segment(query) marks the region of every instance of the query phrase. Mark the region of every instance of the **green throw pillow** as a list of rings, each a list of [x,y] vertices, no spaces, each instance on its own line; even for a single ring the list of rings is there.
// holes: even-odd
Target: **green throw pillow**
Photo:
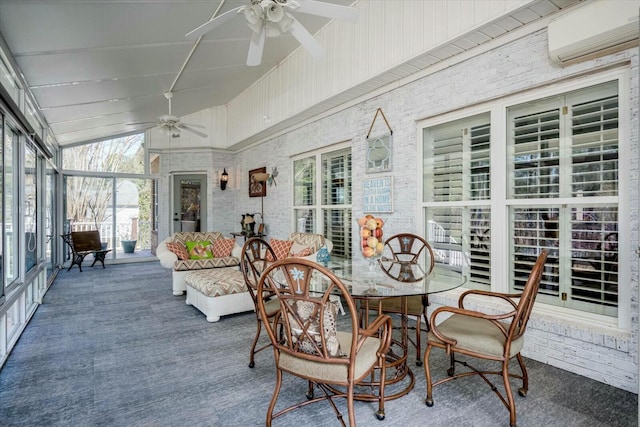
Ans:
[[[212,250],[210,241],[186,241],[185,244],[189,255],[189,259],[193,260],[213,258]]]

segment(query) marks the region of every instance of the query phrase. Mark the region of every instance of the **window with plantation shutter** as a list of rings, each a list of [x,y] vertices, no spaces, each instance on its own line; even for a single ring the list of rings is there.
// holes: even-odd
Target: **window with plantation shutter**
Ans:
[[[488,287],[490,283],[491,216],[489,202],[491,198],[490,177],[491,168],[490,157],[491,128],[489,114],[487,113],[427,128],[423,133],[424,194],[426,226],[425,235],[434,250],[437,268],[451,272],[458,272],[468,277],[474,287]]]
[[[301,159],[293,162],[294,174],[294,217],[296,221],[296,231],[301,231],[313,233],[315,229],[315,222],[313,206],[315,205],[315,160],[312,156],[308,158]],[[302,224],[300,229],[298,229],[298,224]]]
[[[294,214],[296,230],[303,228],[305,232],[322,234],[334,244],[331,254],[333,270],[343,278],[350,279],[352,242],[352,182],[351,151],[350,147],[324,152],[319,152],[313,155],[293,160],[294,178]],[[340,271],[345,271],[341,276]]]
[[[336,152],[322,154],[322,208],[324,224],[324,235],[332,241],[333,245],[332,256],[344,259],[350,257],[352,245],[351,238],[351,154],[350,149]]]
[[[618,295],[618,181],[619,177],[618,106],[617,80],[577,91],[508,108],[508,122],[510,137],[508,141],[509,160],[508,165],[512,182],[509,195],[513,200],[509,207],[512,224],[510,232],[512,257],[511,280],[513,290],[521,288],[537,254],[545,247],[550,251],[540,292],[542,301],[611,316],[617,315]]]
[[[630,172],[629,165],[621,160],[621,145],[635,143],[628,132],[622,140],[620,129],[629,128],[629,115],[620,114],[619,108],[628,109],[630,95],[624,89],[629,79],[628,70],[611,70],[584,80],[559,83],[556,87],[566,87],[554,92],[552,86],[534,90],[545,95],[537,97],[532,91],[490,101],[482,106],[488,112],[462,117],[460,111],[451,112],[452,121],[442,121],[442,116],[427,120],[421,126],[424,234],[435,251],[437,273],[467,277],[466,287],[516,293],[522,290],[539,253],[544,249],[549,251],[536,301],[573,310],[613,317],[630,310],[627,252],[623,251],[619,267],[619,246],[628,245],[631,220],[628,213]],[[478,112],[478,105],[469,108]],[[525,98],[526,102],[511,100]]]

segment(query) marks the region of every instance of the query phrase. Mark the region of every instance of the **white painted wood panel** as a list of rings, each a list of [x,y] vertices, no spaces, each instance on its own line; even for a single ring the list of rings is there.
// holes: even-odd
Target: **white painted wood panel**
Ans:
[[[299,49],[272,71],[235,99],[228,106],[228,144],[232,145],[262,131],[268,127],[295,115],[354,86],[374,78],[412,58],[438,47],[458,37],[527,5],[531,1],[493,0],[479,3],[460,0],[417,1],[377,0],[373,1],[361,1],[356,4],[360,14],[358,24],[335,22],[322,29],[316,37],[326,50],[327,56],[323,61],[315,62],[304,49]],[[505,17],[502,22],[507,28],[492,24],[486,31],[488,39],[503,34],[517,24],[513,19]],[[440,60],[460,52],[456,47],[439,50],[434,56]],[[461,43],[460,47],[471,46],[478,43],[482,36],[477,34]],[[383,81],[403,77],[405,73],[383,77]],[[270,124],[261,119],[268,113],[271,119]],[[522,16],[531,16],[531,12]],[[425,66],[432,62],[427,60]]]

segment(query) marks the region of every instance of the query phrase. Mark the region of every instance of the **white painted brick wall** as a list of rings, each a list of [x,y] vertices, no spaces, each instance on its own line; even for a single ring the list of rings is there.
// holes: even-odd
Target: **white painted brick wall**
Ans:
[[[248,170],[266,165],[268,172],[277,166],[279,174],[276,187],[269,187],[264,202],[264,211],[269,235],[284,238],[295,228],[292,219],[291,156],[345,141],[352,142],[353,218],[362,216],[361,182],[365,177],[365,138],[377,108],[382,108],[393,130],[393,171],[388,173],[394,178],[393,214],[380,214],[386,219],[385,236],[404,231],[422,233],[418,207],[421,196],[417,190],[421,162],[418,158],[416,121],[556,81],[561,79],[585,73],[595,68],[627,61],[631,62],[631,161],[632,165],[630,215],[633,220],[630,249],[638,247],[638,93],[638,50],[634,49],[566,67],[557,66],[548,60],[546,31],[540,31],[478,56],[294,130],[236,155],[235,164],[239,188],[235,190],[235,210],[229,209],[236,221],[241,213],[260,211],[260,200],[247,198]],[[633,256],[631,282],[623,285],[631,287],[631,332],[627,333],[583,323],[571,322],[559,316],[533,316],[528,332],[524,355],[632,392],[638,392],[638,260]],[[354,244],[354,275],[358,275],[366,266]],[[372,131],[372,137],[385,132],[384,121],[379,118]],[[438,295],[432,308],[438,307],[438,303],[456,304],[456,299]],[[194,158],[173,161],[176,166],[187,167]],[[354,234],[358,232],[355,222],[352,229]]]
[[[206,231],[218,231],[227,234],[240,228],[234,220],[236,211],[235,206],[237,187],[234,177],[234,155],[227,153],[219,153],[208,150],[189,151],[182,153],[174,152],[166,153],[161,156],[159,185],[158,190],[159,208],[158,242],[171,235],[172,220],[174,212],[171,200],[172,190],[170,177],[172,173],[199,173],[207,175],[207,224],[203,224],[202,228]],[[226,191],[221,191],[220,186],[219,175],[225,167],[230,175],[230,181]]]

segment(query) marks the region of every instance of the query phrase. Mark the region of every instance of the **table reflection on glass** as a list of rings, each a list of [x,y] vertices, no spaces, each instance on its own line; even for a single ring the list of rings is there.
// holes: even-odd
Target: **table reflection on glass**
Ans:
[[[401,299],[401,322],[399,336],[393,338],[387,359],[387,375],[385,389],[385,400],[392,400],[407,394],[412,390],[415,384],[415,377],[408,365],[408,330],[407,297],[428,295],[454,289],[464,284],[467,278],[456,272],[449,273],[435,269],[430,275],[426,274],[424,269],[420,264],[405,262],[400,262],[384,258],[379,260],[377,268],[371,271],[367,271],[359,276],[353,276],[351,282],[343,281],[352,298],[360,304],[361,322],[365,328],[369,322],[369,317],[373,314],[377,315],[382,312],[381,301],[391,297],[406,297]],[[327,285],[320,280],[313,284],[319,292],[323,292]],[[373,400],[364,395],[361,400]]]

